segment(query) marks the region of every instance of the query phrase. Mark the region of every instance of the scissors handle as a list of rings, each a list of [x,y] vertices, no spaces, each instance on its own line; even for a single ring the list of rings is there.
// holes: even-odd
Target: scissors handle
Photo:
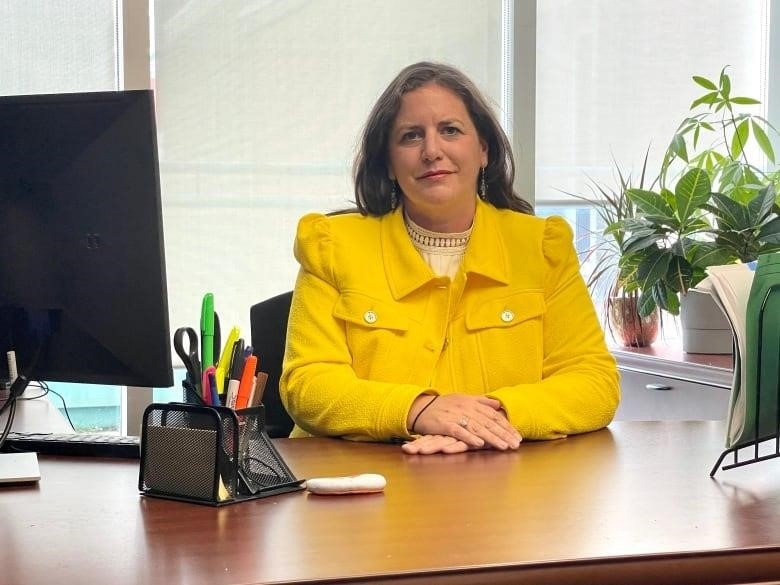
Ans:
[[[198,356],[198,336],[194,329],[189,327],[179,327],[174,334],[174,347],[176,352],[182,360],[187,371],[187,375],[190,382],[197,390],[200,387],[201,381],[201,368]]]

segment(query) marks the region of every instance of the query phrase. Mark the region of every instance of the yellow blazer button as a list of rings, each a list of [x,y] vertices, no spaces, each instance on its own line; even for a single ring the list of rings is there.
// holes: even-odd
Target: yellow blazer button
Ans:
[[[366,311],[363,316],[365,322],[369,324],[374,324],[377,320],[377,316],[375,312],[373,311]]]
[[[507,309],[502,312],[500,317],[503,322],[508,323],[514,320],[515,315],[514,315],[513,311]]]

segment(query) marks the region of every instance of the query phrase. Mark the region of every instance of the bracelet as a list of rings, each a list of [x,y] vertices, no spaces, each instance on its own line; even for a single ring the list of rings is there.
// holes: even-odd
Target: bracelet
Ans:
[[[415,417],[411,426],[411,431],[414,432],[416,423],[422,414],[435,400],[439,398],[439,395],[435,395],[432,400],[427,403],[418,413]]]

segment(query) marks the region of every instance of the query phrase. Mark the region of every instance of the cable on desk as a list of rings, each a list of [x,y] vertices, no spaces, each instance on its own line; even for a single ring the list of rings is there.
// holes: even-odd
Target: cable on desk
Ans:
[[[30,384],[42,390],[42,392],[36,396],[26,397],[19,397],[19,400],[33,400],[42,398],[50,393],[56,395],[60,400],[62,402],[64,413],[72,429],[76,432],[75,426],[70,416],[66,402],[63,396],[59,393],[50,388],[46,382],[37,381]]]
[[[8,435],[12,426],[16,410],[16,403],[15,399],[9,399],[13,401],[8,408],[8,415],[5,426],[0,437],[0,449],[2,449]]]

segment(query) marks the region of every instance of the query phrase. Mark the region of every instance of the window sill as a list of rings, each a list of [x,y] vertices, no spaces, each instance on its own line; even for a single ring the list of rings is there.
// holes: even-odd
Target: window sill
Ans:
[[[722,388],[731,388],[733,376],[733,355],[699,354],[684,353],[679,343],[659,341],[649,347],[637,348],[612,346],[610,349],[617,361],[620,370],[663,376],[673,379]]]

